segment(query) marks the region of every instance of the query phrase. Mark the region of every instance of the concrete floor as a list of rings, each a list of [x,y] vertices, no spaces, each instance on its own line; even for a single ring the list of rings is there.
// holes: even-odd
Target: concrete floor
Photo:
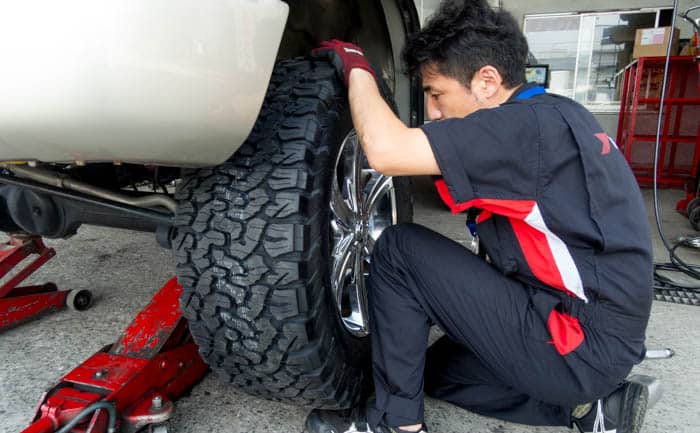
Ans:
[[[112,342],[161,285],[174,273],[170,253],[157,246],[152,235],[84,226],[73,239],[48,242],[57,249],[58,255],[33,278],[34,282],[54,281],[63,288],[92,290],[96,297],[95,305],[85,313],[63,311],[0,334],[0,433],[20,432],[29,422],[42,391],[101,347]],[[648,348],[672,347],[677,355],[670,360],[648,361],[638,366],[634,371],[660,378],[666,389],[664,398],[648,412],[643,433],[669,432],[700,433],[700,361],[700,308],[655,301],[648,331]],[[301,432],[307,409],[256,399],[218,382],[215,376],[210,374],[185,397],[178,402],[172,423],[173,431],[180,433],[230,432],[275,433]],[[428,399],[426,405],[426,420],[432,432],[441,433],[550,433],[572,431],[565,428],[537,428],[507,423],[478,416],[439,401]],[[422,178],[416,184],[415,221],[437,230],[461,242],[467,241],[462,217],[453,217],[437,200],[428,182]],[[688,221],[673,211],[675,203],[680,197],[680,191],[661,191],[661,209],[666,232],[670,240],[681,234],[694,234]],[[657,261],[666,261],[667,257],[658,239],[654,242]],[[700,265],[700,253],[686,250],[683,255],[692,263]],[[645,190],[645,196],[650,204],[650,192]]]

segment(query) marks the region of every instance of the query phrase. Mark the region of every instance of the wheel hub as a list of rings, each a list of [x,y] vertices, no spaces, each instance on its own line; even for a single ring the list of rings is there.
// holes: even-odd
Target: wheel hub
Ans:
[[[354,236],[355,243],[359,243],[364,242],[367,236],[368,232],[368,224],[363,220],[361,220],[355,223]]]
[[[330,203],[331,219],[332,256],[331,265],[331,286],[340,319],[348,332],[360,338],[369,334],[367,295],[365,281],[368,275],[370,259],[374,244],[381,231],[397,222],[396,201],[392,179],[370,168],[362,151],[355,132],[351,131],[341,145],[335,165]]]

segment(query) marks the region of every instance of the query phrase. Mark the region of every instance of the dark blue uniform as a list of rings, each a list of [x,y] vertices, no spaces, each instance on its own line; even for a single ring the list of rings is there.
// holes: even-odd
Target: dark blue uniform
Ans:
[[[478,111],[466,117],[431,123],[423,127],[444,177],[436,183],[439,193],[454,213],[478,208],[477,231],[490,262],[485,261],[449,239],[418,225],[397,225],[386,230],[375,245],[370,276],[370,296],[374,376],[377,399],[370,413],[370,422],[403,425],[423,422],[423,391],[481,414],[532,425],[571,425],[571,409],[578,404],[595,400],[613,391],[645,354],[644,337],[652,299],[652,254],[649,229],[640,191],[624,158],[587,109],[567,98],[543,93],[543,89],[526,85],[502,106]],[[436,323],[447,335],[426,351],[428,329]]]

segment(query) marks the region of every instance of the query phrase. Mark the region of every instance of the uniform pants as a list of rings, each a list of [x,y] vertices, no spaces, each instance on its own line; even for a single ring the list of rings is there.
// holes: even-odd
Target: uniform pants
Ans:
[[[577,300],[548,290],[535,288],[508,277],[458,243],[424,227],[413,224],[400,224],[386,229],[375,245],[371,261],[369,292],[373,374],[376,398],[368,413],[370,425],[374,426],[381,422],[389,426],[411,425],[423,422],[424,393],[480,414],[522,424],[571,426],[571,410],[578,404],[593,401],[612,392],[624,379],[633,365],[618,365],[607,360],[616,358],[610,351],[614,342],[596,331],[595,322],[600,318],[593,303],[573,308],[583,327],[587,339],[574,351],[562,357],[555,349],[545,322],[553,308],[561,308],[563,301],[571,304]],[[428,349],[429,328],[435,324],[446,334]],[[607,345],[600,360],[595,353],[601,345]]]

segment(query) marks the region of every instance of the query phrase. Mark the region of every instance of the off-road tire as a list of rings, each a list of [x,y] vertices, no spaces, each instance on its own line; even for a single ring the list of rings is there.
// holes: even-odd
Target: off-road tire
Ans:
[[[238,386],[248,393],[269,399],[318,408],[334,409],[347,408],[355,401],[367,375],[369,338],[353,338],[342,326],[329,289],[330,223],[329,195],[334,163],[340,143],[351,127],[345,89],[336,76],[334,69],[324,62],[296,59],[282,62],[275,68],[261,113],[249,138],[229,161],[215,168],[187,172],[175,193],[179,203],[173,247],[177,261],[177,277],[183,288],[181,307],[203,358],[224,381]],[[411,220],[411,203],[408,179],[395,178],[400,220]]]

